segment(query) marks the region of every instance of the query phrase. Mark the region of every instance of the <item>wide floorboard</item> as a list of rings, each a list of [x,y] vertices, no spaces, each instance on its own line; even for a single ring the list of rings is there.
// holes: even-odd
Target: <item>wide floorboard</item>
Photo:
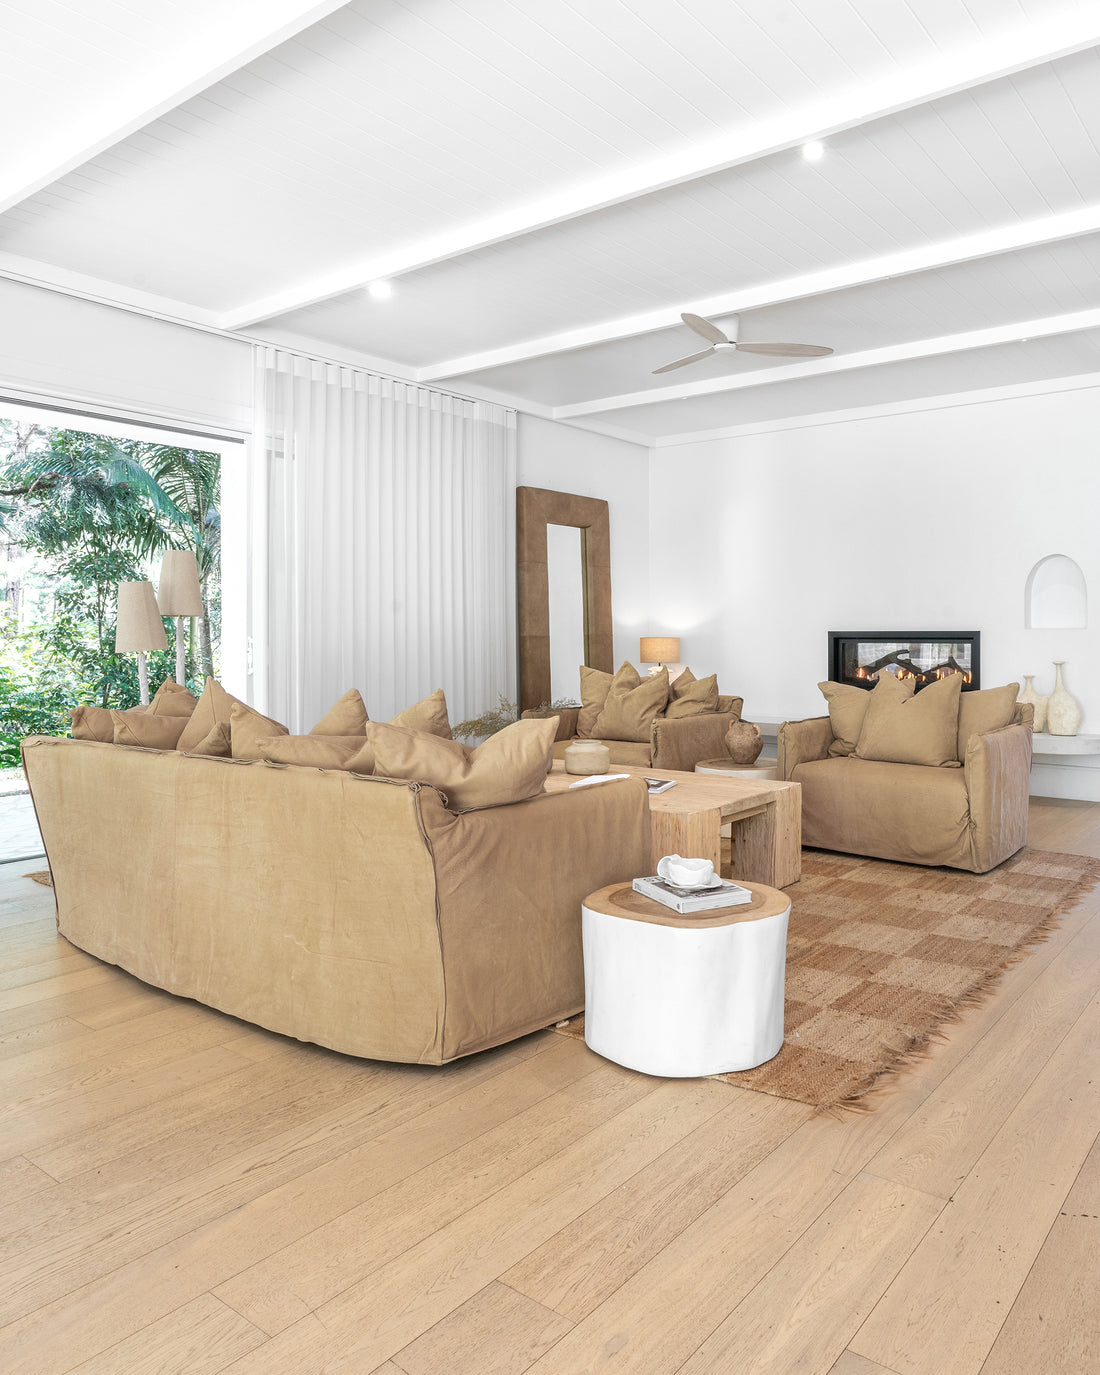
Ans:
[[[360,1062],[276,1036],[150,988],[72,948],[54,932],[52,893],[24,876],[34,862],[0,866],[0,1370],[10,1375],[568,1375],[599,1371],[638,1375],[1027,1375],[1100,1371],[1095,1279],[1100,1243],[1100,1094],[1100,891],[1087,897],[921,1060],[868,1100],[869,1110],[838,1117],[711,1080],[662,1081],[619,1068],[551,1030],[441,1070]],[[1031,844],[1100,857],[1100,804],[1033,799]]]

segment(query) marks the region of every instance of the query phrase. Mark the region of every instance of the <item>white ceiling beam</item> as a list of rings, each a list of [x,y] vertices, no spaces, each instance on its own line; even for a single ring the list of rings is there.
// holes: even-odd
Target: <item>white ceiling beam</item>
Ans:
[[[183,55],[175,58],[170,50],[133,73],[133,79],[96,109],[82,111],[80,119],[73,121],[68,134],[36,146],[32,122],[28,122],[20,153],[12,157],[10,144],[5,159],[7,171],[0,179],[0,215],[249,63],[344,7],[348,0],[319,0],[304,5],[301,0],[264,0],[249,11],[227,10],[203,37],[201,66],[188,61],[188,45],[180,45]]]
[[[1087,310],[902,343],[797,363],[773,366],[744,373],[682,383],[553,408],[552,419],[563,420],[615,411],[768,385],[826,374],[915,360],[945,354],[1100,328],[1100,309]]]
[[[428,382],[607,343],[681,325],[682,310],[710,317],[731,315],[920,272],[927,271],[1100,231],[1100,204],[950,239],[815,272],[759,284],[750,288],[610,320],[440,362],[420,369],[417,379]]]
[[[862,82],[829,98],[705,141],[692,143],[658,157],[641,161],[501,212],[362,259],[225,313],[221,325],[233,331],[338,296],[376,281],[392,279],[619,204],[742,165],[989,82],[1100,44],[1100,26],[1096,14],[1087,11],[1055,20],[1043,20],[1040,34],[1024,29],[993,42],[985,41],[871,82]]]

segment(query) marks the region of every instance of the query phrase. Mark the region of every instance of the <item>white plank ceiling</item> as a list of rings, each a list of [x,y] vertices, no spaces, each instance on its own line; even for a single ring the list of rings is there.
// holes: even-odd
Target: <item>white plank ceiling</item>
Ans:
[[[11,136],[0,147],[0,273],[248,338],[270,339],[652,444],[994,386],[1041,384],[1096,371],[1100,312],[1100,0],[439,0],[98,0],[0,0],[0,117]],[[726,351],[659,377],[652,369],[705,346],[678,319],[684,309],[708,316],[742,339],[825,343],[833,356],[809,361]],[[364,288],[380,280],[393,285],[389,299],[374,299]],[[821,140],[821,160],[805,160],[802,144]]]

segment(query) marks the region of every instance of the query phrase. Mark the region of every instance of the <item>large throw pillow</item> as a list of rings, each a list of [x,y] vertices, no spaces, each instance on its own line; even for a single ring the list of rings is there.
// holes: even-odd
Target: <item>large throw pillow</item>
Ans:
[[[311,734],[305,736],[279,735],[258,739],[257,746],[261,758],[269,762],[327,769],[349,770],[354,760],[356,772],[374,773],[373,752],[362,733],[342,734]]]
[[[310,735],[337,736],[362,735],[364,726],[369,718],[361,695],[358,690],[353,688],[344,694],[310,731]]]
[[[882,690],[883,678],[871,693],[866,715],[854,755],[861,759],[944,767],[959,767],[957,748],[961,675],[953,674],[931,684],[916,695],[912,694],[913,680],[904,680],[894,689]],[[897,690],[908,687],[909,693]]]
[[[287,727],[265,716],[245,704],[234,700],[230,712],[230,736],[232,757],[236,759],[257,760],[262,757],[259,746],[260,741],[271,737],[289,734]]]
[[[492,735],[477,748],[392,724],[368,723],[366,727],[367,742],[373,747],[378,776],[427,782],[445,794],[452,809],[463,810],[508,804],[529,798],[543,792],[557,728],[557,717],[521,720]]]
[[[189,752],[209,735],[215,725],[221,723],[229,724],[231,708],[236,699],[226,692],[214,678],[209,677],[194,711],[191,715],[180,738],[177,748],[182,751]]]
[[[635,683],[639,676],[630,664],[624,664],[612,683],[603,708],[596,721],[593,731],[594,738],[633,741],[649,743],[652,736],[653,723],[668,701],[669,685],[667,668],[661,668],[659,672]]]
[[[202,756],[228,758],[232,755],[231,744],[231,728],[229,722],[220,722],[214,725],[210,732],[200,741],[191,746],[187,753]]]
[[[713,713],[717,708],[719,694],[716,674],[697,680],[690,669],[686,668],[670,685],[670,699],[664,714],[671,719]]]
[[[438,688],[435,692],[391,718],[390,724],[425,732],[446,739],[451,739],[452,735],[444,693]]]
[[[173,679],[169,678],[162,683],[155,694],[148,708],[149,715],[166,715],[183,717],[186,721],[193,713],[197,705],[197,700],[186,687],[176,683]]]
[[[69,710],[72,721],[71,734],[73,739],[90,740],[106,743],[114,743],[114,729],[113,710],[89,705],[82,705]],[[148,708],[145,704],[126,709],[124,715],[138,715],[148,713]]]
[[[857,746],[873,689],[868,689],[826,680],[817,685],[827,701],[833,740],[829,748],[830,757],[849,756]],[[898,680],[891,675],[884,675],[880,681],[885,682],[887,677],[895,684]]]
[[[579,669],[582,706],[578,716],[577,736],[589,739],[593,734],[593,728],[603,708],[615,675],[582,664]],[[620,674],[629,669],[633,675],[635,683],[640,682],[640,678],[636,671],[628,664],[624,664],[620,670]]]
[[[971,736],[1003,728],[1011,723],[1014,718],[1020,683],[1012,683],[1002,687],[960,693],[957,751],[960,762],[965,760],[966,749]]]
[[[156,715],[145,713],[135,715],[122,711],[111,711],[114,728],[113,743],[157,750],[175,750],[180,736],[186,724],[187,718],[179,715]]]

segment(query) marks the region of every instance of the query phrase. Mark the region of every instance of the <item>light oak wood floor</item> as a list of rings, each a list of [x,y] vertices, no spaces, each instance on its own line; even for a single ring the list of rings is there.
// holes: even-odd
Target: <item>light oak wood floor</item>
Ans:
[[[551,1031],[440,1070],[360,1062],[284,1039],[152,989],[72,948],[54,933],[51,891],[29,881],[22,864],[0,866],[0,1366],[5,1375],[576,1375],[586,1372],[715,1375],[1086,1375],[1099,1370],[1100,1130],[1100,893],[1087,898],[920,1062],[872,1100],[872,1110],[840,1118],[711,1080],[665,1081],[626,1071]],[[1032,844],[1100,856],[1100,804],[1034,801]]]

